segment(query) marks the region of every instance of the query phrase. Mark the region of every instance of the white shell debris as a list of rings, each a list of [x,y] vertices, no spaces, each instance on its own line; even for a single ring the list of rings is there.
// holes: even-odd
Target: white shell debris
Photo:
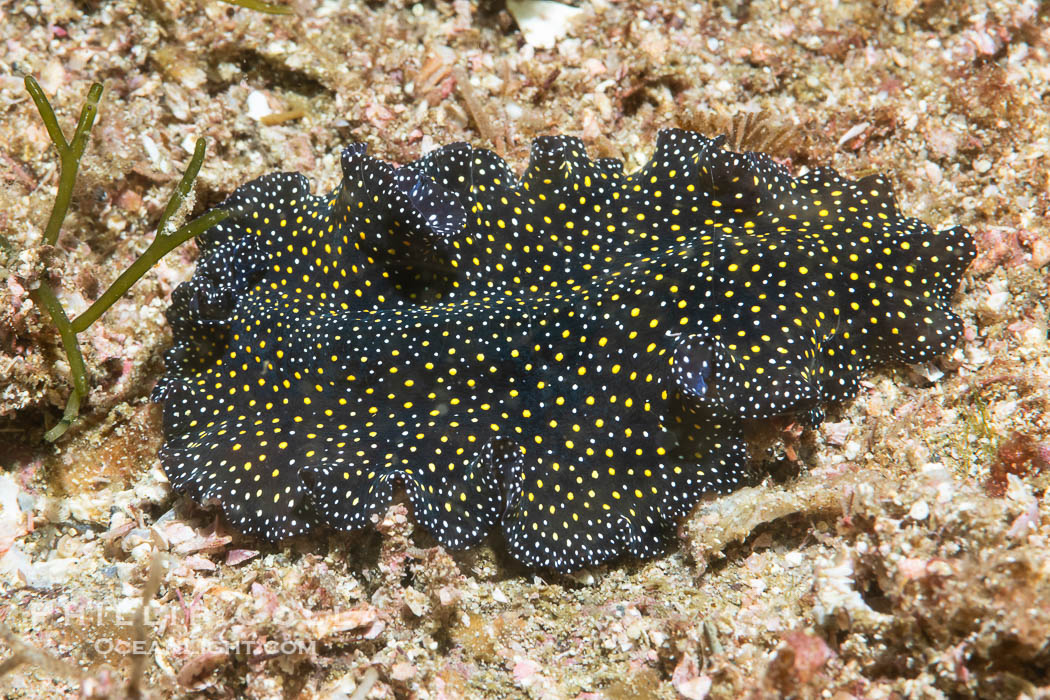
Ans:
[[[553,48],[558,40],[568,33],[569,23],[584,11],[581,9],[549,0],[507,0],[506,5],[509,12],[513,16],[527,43],[534,48],[547,49]]]
[[[266,97],[262,92],[256,90],[251,92],[248,96],[247,101],[247,108],[248,116],[255,120],[259,120],[263,117],[273,113]]]
[[[837,143],[837,147],[841,147],[852,139],[861,135],[871,126],[869,122],[863,122],[853,126],[844,134],[840,137]]]

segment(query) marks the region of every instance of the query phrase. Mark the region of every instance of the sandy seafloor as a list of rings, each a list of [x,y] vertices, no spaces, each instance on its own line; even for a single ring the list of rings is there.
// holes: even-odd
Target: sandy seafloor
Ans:
[[[2,658],[24,661],[0,679],[3,698],[124,697],[133,669],[134,618],[157,551],[166,559],[143,629],[141,692],[148,697],[283,698],[409,698],[1050,697],[1050,355],[1047,340],[1050,185],[1050,12],[1034,0],[731,0],[695,3],[584,2],[579,20],[552,50],[531,47],[500,2],[292,2],[293,17],[270,17],[210,0],[3,2],[0,7],[0,422],[0,621],[5,627]],[[82,310],[145,247],[197,134],[210,140],[193,211],[198,214],[246,181],[271,170],[303,171],[318,192],[336,186],[340,146],[359,139],[377,156],[400,163],[455,139],[498,149],[520,172],[534,136],[556,132],[581,136],[593,156],[622,156],[632,168],[645,161],[659,127],[717,123],[746,112],[787,131],[773,155],[796,170],[826,163],[854,177],[878,170],[890,175],[904,211],[938,226],[969,226],[981,250],[955,300],[967,328],[956,352],[924,368],[888,367],[869,375],[858,398],[830,409],[827,423],[803,433],[787,419],[753,425],[754,487],[700,504],[682,523],[674,550],[650,562],[618,562],[570,577],[522,570],[493,543],[465,553],[447,553],[414,526],[405,504],[392,506],[375,533],[323,534],[277,547],[240,537],[214,515],[171,493],[157,460],[160,409],[147,401],[171,336],[162,317],[173,287],[191,274],[197,249],[190,243],[169,256],[82,338],[93,386],[84,421],[53,447],[41,440],[64,406],[70,380],[56,334],[26,294],[46,268],[70,311]],[[36,75],[69,130],[91,80],[107,86],[70,215],[56,248],[39,247],[57,180],[57,158],[21,82],[26,72]]]

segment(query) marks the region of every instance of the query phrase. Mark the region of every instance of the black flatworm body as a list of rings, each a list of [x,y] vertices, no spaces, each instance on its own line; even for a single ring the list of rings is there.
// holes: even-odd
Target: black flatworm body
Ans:
[[[421,524],[448,547],[468,547],[499,526],[511,554],[528,565],[568,571],[627,553],[644,557],[661,551],[670,526],[706,492],[731,490],[741,479],[747,458],[738,429],[741,419],[807,412],[854,394],[863,371],[887,361],[923,362],[953,346],[961,327],[948,302],[975,249],[968,233],[959,227],[938,231],[900,213],[887,182],[877,175],[853,182],[823,168],[795,178],[763,154],[732,152],[693,132],[662,131],[652,161],[631,175],[614,159],[589,160],[576,138],[537,139],[525,176],[520,180],[492,153],[457,143],[398,169],[367,156],[359,145],[343,152],[343,184],[331,195],[313,196],[300,175],[274,174],[246,184],[222,205],[232,215],[200,238],[202,258],[192,279],[177,289],[168,316],[176,340],[154,397],[165,402],[163,463],[174,486],[200,501],[220,503],[234,527],[270,540],[297,535],[324,524],[345,530],[364,527],[402,485]]]

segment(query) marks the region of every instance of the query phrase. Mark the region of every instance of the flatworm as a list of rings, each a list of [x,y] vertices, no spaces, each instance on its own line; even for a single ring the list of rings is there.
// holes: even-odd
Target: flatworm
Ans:
[[[730,490],[743,478],[747,456],[740,434],[741,420],[785,414],[820,416],[820,405],[856,394],[861,373],[888,361],[922,362],[952,347],[961,325],[947,304],[974,253],[972,238],[961,226],[939,231],[901,213],[883,176],[849,180],[826,168],[795,178],[764,154],[728,152],[722,140],[666,129],[649,164],[629,175],[617,159],[589,160],[579,139],[552,136],[536,140],[522,180],[491,152],[456,143],[399,169],[368,156],[359,144],[344,150],[342,185],[329,195],[312,195],[301,174],[270,174],[241,187],[221,207],[232,215],[199,239],[202,256],[192,279],[176,288],[168,317],[175,339],[154,398],[165,403],[162,461],[173,486],[201,502],[217,502],[241,531],[275,541],[325,525],[346,530],[366,527],[399,485],[408,492],[418,522],[448,548],[467,548],[498,526],[511,554],[526,565],[568,571],[628,553],[644,558],[662,551],[672,525],[706,493]]]

